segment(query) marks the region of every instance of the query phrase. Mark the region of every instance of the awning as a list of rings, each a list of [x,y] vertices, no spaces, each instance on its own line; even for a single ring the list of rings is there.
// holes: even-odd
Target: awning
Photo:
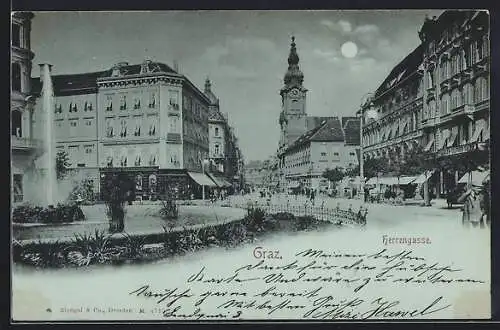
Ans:
[[[400,132],[403,133],[405,132],[405,129],[409,122],[409,120],[407,119],[405,120],[403,120],[401,125]]]
[[[378,182],[379,184],[388,185],[404,185],[412,183],[413,181],[417,179],[417,177],[411,176],[402,176],[400,177],[389,177],[383,177],[379,178]],[[373,178],[369,180],[374,179],[373,184],[377,184],[377,178]]]
[[[402,185],[406,185],[414,182],[417,178],[416,176],[401,176],[399,179],[399,184]]]
[[[476,125],[474,133],[470,141],[470,143],[474,143],[478,141],[479,137],[483,130],[485,125],[484,124],[484,120],[482,119],[480,120],[479,120],[474,124]]]
[[[435,136],[431,135],[431,138],[427,144],[424,149],[425,152],[428,152],[431,148],[434,143],[434,137]]]
[[[207,173],[207,174],[214,183],[220,188],[227,188],[233,186],[228,182],[222,177],[219,177],[214,175],[210,173]]]
[[[489,178],[490,171],[482,171],[484,172],[476,171],[472,171],[472,178],[471,183],[477,185],[481,185],[485,180]],[[467,172],[458,182],[459,183],[468,183],[469,181],[470,176],[471,172]]]
[[[399,126],[397,122],[395,122],[393,123],[392,134],[393,138],[397,137],[398,136]]]
[[[427,171],[416,178],[412,183],[415,184],[421,184],[427,181],[431,177],[434,172],[434,170],[430,171]]]
[[[446,129],[442,131],[441,137],[439,143],[437,147],[438,150],[442,149],[445,145],[446,147],[447,142],[446,142],[450,135],[450,130],[448,129]]]
[[[447,147],[452,147],[458,135],[458,127],[453,127],[451,131],[451,133],[447,141]]]
[[[205,186],[209,186],[216,187],[217,185],[206,175],[202,173],[190,172],[188,172],[188,174],[194,181],[200,185]]]

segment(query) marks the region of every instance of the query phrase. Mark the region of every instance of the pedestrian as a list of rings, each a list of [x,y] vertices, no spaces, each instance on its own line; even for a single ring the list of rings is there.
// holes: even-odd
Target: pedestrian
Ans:
[[[315,199],[315,190],[311,190],[310,194],[310,198],[312,205],[314,205]]]
[[[459,198],[459,202],[464,202],[462,220],[463,225],[470,225],[473,227],[484,227],[484,212],[482,208],[483,200],[482,187],[474,184]]]

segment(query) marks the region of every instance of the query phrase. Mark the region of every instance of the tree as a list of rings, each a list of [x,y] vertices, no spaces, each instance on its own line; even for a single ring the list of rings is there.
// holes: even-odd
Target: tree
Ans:
[[[386,172],[387,170],[388,163],[386,159],[384,158],[369,158],[364,161],[364,176],[369,179],[373,177],[377,177],[379,172]]]
[[[333,169],[327,169],[323,172],[322,176],[335,184],[342,180],[344,178],[345,174],[342,168],[337,167]]]
[[[67,152],[63,151],[58,151],[56,157],[56,176],[58,180],[61,180],[65,178],[70,171],[69,167],[71,166]]]
[[[360,175],[360,169],[359,164],[358,166],[349,168],[345,171],[345,175],[348,177],[356,177]]]
[[[109,232],[114,233],[123,232],[124,228],[125,204],[127,200],[127,192],[131,191],[130,181],[125,174],[112,174],[110,175],[106,175],[105,179],[105,183],[103,191],[103,195],[109,220]]]

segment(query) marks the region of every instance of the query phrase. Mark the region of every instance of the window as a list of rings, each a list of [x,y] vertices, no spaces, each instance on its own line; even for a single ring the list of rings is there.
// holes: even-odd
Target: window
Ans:
[[[350,152],[349,155],[351,156],[355,156],[355,152]]]
[[[16,47],[20,47],[21,45],[21,29],[20,25],[14,23],[13,25],[12,23],[12,45]]]
[[[335,155],[333,156],[339,156],[339,153],[337,152],[332,153]]]
[[[178,99],[179,99],[179,95],[177,91],[170,91],[170,98],[169,103],[172,109],[177,110],[179,110]]]
[[[11,135],[14,136],[18,137],[22,137],[22,113],[17,110],[13,110],[11,114]]]
[[[154,119],[151,119],[150,123],[149,130],[148,134],[151,136],[155,136],[156,132],[155,121]]]
[[[155,108],[156,104],[156,97],[154,92],[152,92],[151,94],[150,92],[150,97],[148,106],[150,107],[148,108]]]
[[[219,155],[220,151],[219,149],[219,145],[217,143],[215,146],[215,152],[214,150],[215,155]]]
[[[483,59],[484,57],[484,48],[483,41],[482,39],[478,39],[476,42],[476,61],[479,61]]]
[[[112,99],[113,101],[112,95],[108,95],[106,98],[106,111],[112,111],[113,109],[113,104]]]
[[[69,106],[69,110],[70,114],[72,112],[77,112],[77,107],[76,103],[72,103],[72,101]]]
[[[62,105],[60,104],[55,104],[54,109],[55,107],[54,112],[55,114],[62,113]]]
[[[21,91],[21,67],[19,63],[12,63],[11,67],[12,71],[12,90],[15,91]]]
[[[89,119],[85,121],[85,125],[88,126],[92,126],[92,119]]]
[[[71,121],[70,124],[71,127],[76,127],[77,126],[77,122],[75,121]]]
[[[120,100],[120,110],[126,110],[127,106],[126,101],[126,95],[121,95]]]
[[[114,135],[114,130],[113,123],[112,119],[107,119],[106,122],[106,136],[109,137],[113,137]]]
[[[219,134],[219,128],[217,127],[215,127],[215,136],[217,136],[218,138]]]
[[[141,108],[141,104],[139,96],[138,98],[137,96],[134,100],[134,109],[136,110]]]
[[[85,153],[87,154],[91,154],[93,150],[91,149],[93,149],[92,146],[86,146],[85,149]]]
[[[120,137],[126,137],[127,135],[127,124],[126,119],[122,119],[121,122],[121,126]]]
[[[134,133],[134,136],[140,136],[141,134],[141,118],[137,118],[136,121]]]
[[[134,164],[136,166],[140,166],[141,164],[141,158],[140,151],[137,151],[137,152]]]
[[[84,111],[92,111],[93,109],[92,103],[90,102],[85,101],[84,107]]]
[[[172,133],[176,133],[177,131],[177,125],[178,121],[177,117],[172,116],[171,118],[170,125],[170,130]]]
[[[326,157],[327,153],[325,152],[321,152],[321,156]]]

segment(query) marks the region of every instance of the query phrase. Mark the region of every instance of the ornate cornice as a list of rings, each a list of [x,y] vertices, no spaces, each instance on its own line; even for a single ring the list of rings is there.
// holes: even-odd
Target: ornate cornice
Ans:
[[[136,75],[135,77],[131,76],[120,77],[102,78],[98,78],[97,81],[98,88],[110,88],[132,86],[140,86],[151,85],[161,83],[165,83],[175,85],[182,85],[184,79],[181,77],[165,76],[167,75],[151,76],[145,77]]]

